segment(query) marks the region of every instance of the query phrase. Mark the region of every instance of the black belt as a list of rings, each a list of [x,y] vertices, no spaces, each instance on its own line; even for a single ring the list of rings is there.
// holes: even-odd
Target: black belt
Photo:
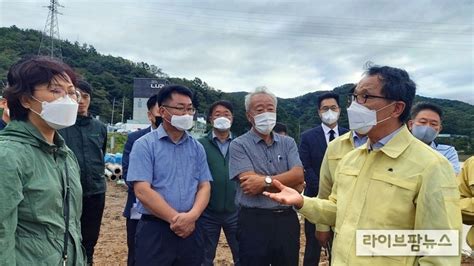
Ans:
[[[291,214],[296,212],[290,207],[283,208],[267,209],[260,208],[246,207],[241,207],[240,210],[242,212],[252,213],[259,214]]]
[[[149,221],[164,222],[166,223],[166,221],[157,217],[153,215],[146,214],[142,214],[141,216],[141,220]]]

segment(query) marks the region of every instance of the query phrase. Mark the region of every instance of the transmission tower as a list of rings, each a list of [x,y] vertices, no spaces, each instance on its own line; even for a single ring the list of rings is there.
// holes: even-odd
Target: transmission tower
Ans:
[[[61,42],[59,34],[59,29],[57,15],[58,14],[62,15],[62,13],[58,12],[58,8],[63,6],[59,4],[58,0],[50,0],[50,5],[45,7],[49,9],[49,11],[45,26],[43,31],[39,50],[38,51],[38,55],[49,55],[50,57],[54,57],[62,59],[62,55]]]

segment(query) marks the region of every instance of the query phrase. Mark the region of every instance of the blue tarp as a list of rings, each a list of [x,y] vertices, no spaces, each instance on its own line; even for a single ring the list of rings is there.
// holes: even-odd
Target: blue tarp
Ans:
[[[121,153],[111,154],[113,153],[106,153],[104,157],[104,159],[105,163],[122,164],[122,160],[123,154]]]

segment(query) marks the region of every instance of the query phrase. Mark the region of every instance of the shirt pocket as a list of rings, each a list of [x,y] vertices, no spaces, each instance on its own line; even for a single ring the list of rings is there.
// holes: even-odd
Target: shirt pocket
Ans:
[[[413,226],[416,208],[415,207],[415,203],[418,192],[418,186],[416,177],[403,178],[395,175],[381,174],[374,174],[371,178],[368,193],[371,199],[369,203],[369,208],[371,213],[375,214],[373,218],[388,227],[401,227],[398,229],[407,229]]]
[[[357,182],[360,171],[359,169],[348,167],[344,167],[339,170],[335,175],[335,182],[332,190],[330,196],[330,198],[335,196],[337,201],[338,214],[341,213],[341,214],[346,213],[347,208],[350,204],[353,192]],[[336,188],[336,192],[334,195],[334,185]],[[337,219],[337,222],[344,220],[342,219]]]
[[[353,190],[355,185],[357,181],[357,178],[360,172],[360,169],[345,167],[344,167],[340,169],[340,170],[336,175],[335,186],[337,183],[337,188],[338,194],[344,195],[348,194],[348,192]]]

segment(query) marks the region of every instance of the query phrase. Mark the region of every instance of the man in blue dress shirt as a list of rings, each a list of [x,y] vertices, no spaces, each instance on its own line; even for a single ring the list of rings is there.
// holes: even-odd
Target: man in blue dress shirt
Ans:
[[[129,164],[129,158],[134,142],[146,134],[150,133],[158,127],[161,122],[161,117],[159,116],[158,95],[156,94],[147,99],[147,116],[151,124],[150,127],[133,132],[128,135],[126,143],[124,147],[122,163],[124,181],[127,181],[127,176]],[[135,246],[134,248],[136,227],[141,216],[136,210],[137,206],[137,202],[132,183],[127,182],[128,190],[126,204],[124,208],[123,215],[126,219],[127,243],[128,250],[127,265],[130,266],[136,265],[134,263],[135,252],[134,254]]]
[[[163,122],[156,130],[144,136],[136,141],[131,152],[127,180],[133,183],[136,196],[139,200],[138,210],[142,215],[137,227],[135,237],[135,265],[201,265],[203,258],[202,234],[200,229],[197,225],[197,220],[207,205],[210,197],[210,183],[212,179],[207,163],[205,150],[202,145],[187,132],[193,125],[193,116],[195,112],[192,101],[192,93],[188,88],[178,85],[167,85],[161,89],[158,95],[158,103]]]
[[[443,113],[441,108],[433,103],[425,102],[421,102],[412,107],[411,113],[411,120],[408,121],[408,126],[413,135],[420,140],[429,145],[440,153],[449,160],[453,167],[456,174],[460,173],[460,165],[457,152],[454,147],[449,145],[437,144],[434,140],[442,129],[442,121]]]

